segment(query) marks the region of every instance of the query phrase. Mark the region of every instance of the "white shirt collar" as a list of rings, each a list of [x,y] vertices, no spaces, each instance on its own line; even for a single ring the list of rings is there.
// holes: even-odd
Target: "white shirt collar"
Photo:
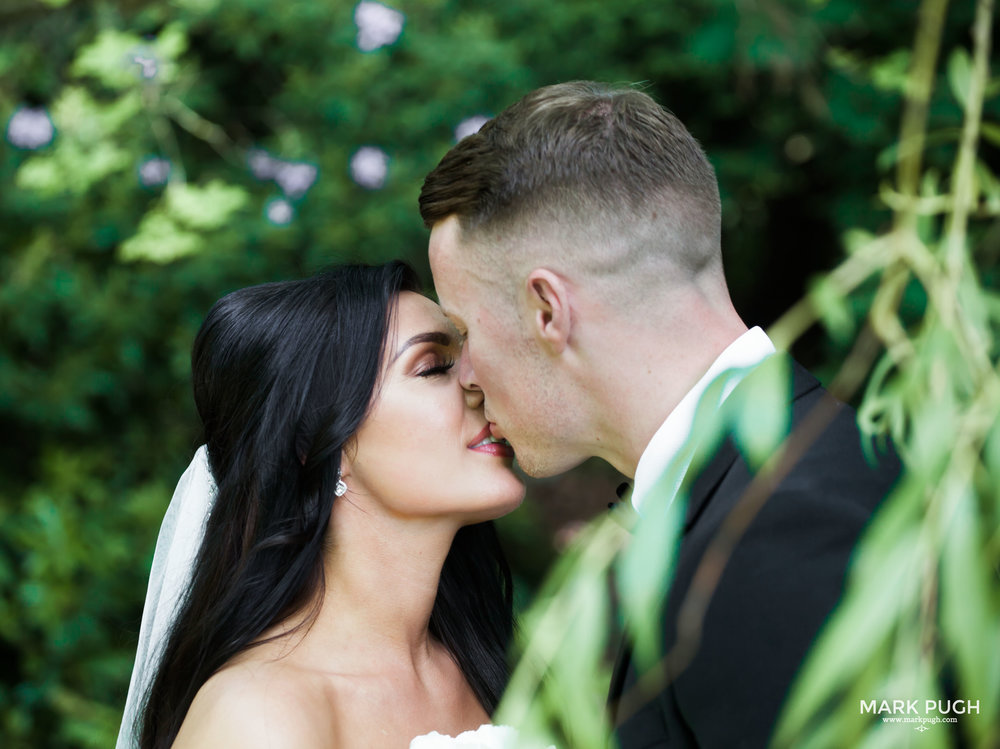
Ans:
[[[726,372],[728,378],[723,387],[718,406],[724,401],[749,370],[776,351],[773,343],[760,327],[753,327],[741,335],[721,353],[702,377],[688,392],[670,413],[650,441],[637,464],[631,501],[634,507],[638,510],[648,492],[669,468],[673,474],[673,490],[675,495],[691,461],[692,451],[686,443],[692,429],[697,405],[708,386],[722,373]]]

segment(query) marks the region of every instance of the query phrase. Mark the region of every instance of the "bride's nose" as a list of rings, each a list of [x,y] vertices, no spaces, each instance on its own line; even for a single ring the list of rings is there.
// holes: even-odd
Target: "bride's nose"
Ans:
[[[483,404],[484,398],[481,390],[463,390],[465,402],[467,407],[474,410],[480,408]]]

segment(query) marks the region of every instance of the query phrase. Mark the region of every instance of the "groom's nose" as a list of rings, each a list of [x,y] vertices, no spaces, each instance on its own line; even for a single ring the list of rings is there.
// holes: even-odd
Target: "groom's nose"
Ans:
[[[477,382],[477,379],[469,357],[466,343],[463,347],[459,358],[458,365],[459,383],[463,389],[466,403],[471,408],[477,408],[482,405],[484,396],[482,391]]]

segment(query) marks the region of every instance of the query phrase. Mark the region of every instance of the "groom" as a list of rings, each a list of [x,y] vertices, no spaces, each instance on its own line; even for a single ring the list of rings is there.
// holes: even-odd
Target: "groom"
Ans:
[[[723,271],[720,243],[720,199],[714,172],[703,151],[679,120],[638,90],[578,81],[535,90],[453,147],[426,179],[419,201],[423,219],[431,231],[428,255],[442,307],[467,339],[457,368],[471,402],[483,401],[494,435],[509,440],[524,471],[538,478],[563,472],[596,455],[635,480],[632,499],[642,517],[643,500],[666,467],[686,471],[688,453],[681,448],[692,427],[695,404],[708,383],[725,370],[754,367],[775,351],[762,329],[747,327],[732,305]],[[693,657],[670,672],[658,693],[615,716],[621,747],[764,747],[792,681],[816,635],[841,596],[849,558],[863,527],[894,481],[898,468],[891,460],[874,470],[865,463],[853,412],[833,402],[814,378],[795,364],[788,406],[793,430],[818,406],[828,414],[821,430],[755,516],[726,564],[707,608]],[[732,440],[727,440],[697,476],[687,476],[691,489],[674,582],[664,596],[663,637],[667,651],[677,640],[677,614],[708,547],[752,480],[750,471]],[[624,647],[611,688],[611,710],[640,675]]]

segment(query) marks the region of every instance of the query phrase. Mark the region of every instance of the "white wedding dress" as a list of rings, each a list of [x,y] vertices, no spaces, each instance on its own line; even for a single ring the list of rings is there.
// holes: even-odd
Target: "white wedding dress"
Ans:
[[[518,745],[517,740],[518,735],[515,729],[508,726],[485,724],[474,731],[466,731],[455,737],[434,732],[414,738],[410,744],[410,749],[517,749]]]

